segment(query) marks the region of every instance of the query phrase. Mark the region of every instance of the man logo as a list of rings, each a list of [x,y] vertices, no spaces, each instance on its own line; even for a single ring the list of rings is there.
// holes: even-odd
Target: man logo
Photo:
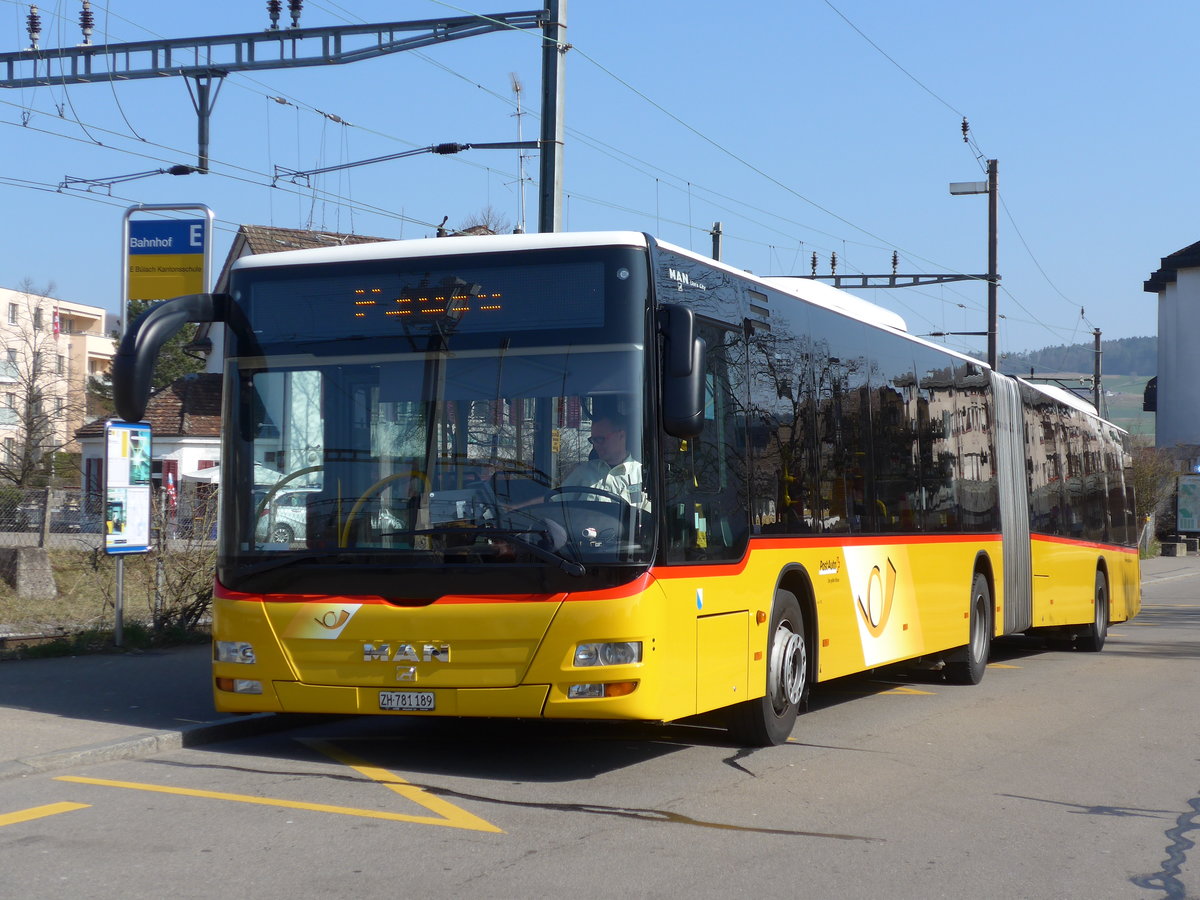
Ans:
[[[377,661],[408,662],[439,662],[448,663],[450,659],[450,645],[446,643],[428,642],[420,645],[404,642],[394,644],[388,643],[375,644],[371,643],[363,643],[363,662]]]

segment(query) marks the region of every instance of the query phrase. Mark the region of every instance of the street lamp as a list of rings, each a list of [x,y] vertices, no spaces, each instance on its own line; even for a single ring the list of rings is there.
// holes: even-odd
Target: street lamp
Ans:
[[[988,271],[987,275],[988,289],[988,342],[987,361],[993,370],[998,370],[997,335],[998,310],[997,305],[997,292],[999,277],[997,270],[997,249],[998,161],[993,159],[987,161],[988,180],[979,182],[960,182],[950,183],[949,190],[952,195],[988,194]]]

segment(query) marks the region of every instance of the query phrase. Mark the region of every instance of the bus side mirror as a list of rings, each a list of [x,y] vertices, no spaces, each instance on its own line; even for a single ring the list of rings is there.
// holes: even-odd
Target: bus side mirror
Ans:
[[[127,422],[137,422],[143,418],[151,387],[153,371],[161,347],[187,323],[207,323],[224,321],[229,297],[224,294],[191,294],[153,305],[127,328],[113,361],[112,376],[114,405],[119,416]]]
[[[658,310],[658,332],[664,337],[662,361],[662,412],[664,429],[669,435],[683,439],[695,438],[701,433],[703,426],[706,344],[695,333],[695,317],[692,310],[679,304],[663,304]]]

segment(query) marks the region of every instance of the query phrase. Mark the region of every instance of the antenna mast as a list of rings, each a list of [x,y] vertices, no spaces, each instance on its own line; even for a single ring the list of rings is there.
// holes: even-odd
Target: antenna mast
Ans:
[[[518,156],[518,177],[519,199],[518,221],[516,233],[526,233],[525,196],[525,162],[527,157],[523,149]],[[523,86],[517,74],[513,72],[510,77],[516,104],[517,136],[519,142],[523,142],[522,126],[523,110],[521,101]]]

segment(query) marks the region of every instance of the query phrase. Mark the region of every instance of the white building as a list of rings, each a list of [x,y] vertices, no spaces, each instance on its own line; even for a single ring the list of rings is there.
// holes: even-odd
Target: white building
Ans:
[[[41,442],[52,450],[78,451],[73,435],[89,416],[86,403],[88,378],[109,371],[116,346],[111,338],[107,312],[101,308],[40,295],[31,291],[0,288],[0,401],[0,449],[9,459],[25,440],[29,420],[26,405],[34,402],[47,419],[47,430]]]
[[[1156,410],[1156,447],[1163,449],[1175,449],[1181,458],[1193,462],[1200,453],[1200,292],[1200,241],[1161,259],[1161,266],[1144,284],[1144,291],[1158,294],[1158,360]]]

